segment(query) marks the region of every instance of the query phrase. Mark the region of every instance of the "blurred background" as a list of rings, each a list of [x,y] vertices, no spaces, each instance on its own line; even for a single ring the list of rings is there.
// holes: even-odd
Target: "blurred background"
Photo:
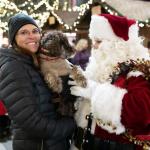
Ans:
[[[43,33],[52,30],[56,29],[61,30],[66,33],[69,38],[70,42],[77,40],[81,38],[88,38],[88,30],[91,17],[92,14],[96,14],[105,13],[113,14],[121,16],[126,16],[130,18],[136,19],[140,27],[140,35],[145,37],[144,45],[147,47],[150,47],[150,0],[25,0],[27,1],[21,0],[1,0],[0,3],[0,45],[4,44],[6,47],[7,39],[7,32],[8,28],[7,25],[8,19],[16,13],[21,12],[27,13],[33,17],[37,22],[42,29]]]

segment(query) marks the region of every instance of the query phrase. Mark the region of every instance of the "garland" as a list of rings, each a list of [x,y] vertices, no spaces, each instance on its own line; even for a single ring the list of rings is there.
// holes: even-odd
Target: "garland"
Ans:
[[[124,137],[128,139],[128,140],[136,145],[141,146],[142,146],[143,150],[150,150],[150,141],[145,141],[139,140],[135,137],[131,135],[131,133],[127,130],[123,135]]]
[[[125,62],[119,63],[118,64],[114,69],[114,70],[110,76],[112,83],[114,83],[120,75],[122,75],[126,74],[131,71],[138,71],[143,73],[144,74],[144,78],[149,81],[150,81],[150,60],[140,59],[136,59],[138,60],[129,60]]]

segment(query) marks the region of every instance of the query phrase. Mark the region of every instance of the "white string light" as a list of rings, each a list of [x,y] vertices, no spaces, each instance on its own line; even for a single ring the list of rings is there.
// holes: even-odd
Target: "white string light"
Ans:
[[[41,28],[47,20],[50,15],[50,13],[56,18],[59,23],[63,25],[65,29],[69,30],[73,30],[77,31],[77,26],[80,22],[81,17],[84,16],[85,12],[90,8],[90,6],[93,2],[93,0],[88,0],[88,2],[79,6],[75,6],[71,8],[67,8],[68,4],[66,2],[66,11],[72,12],[79,12],[79,14],[75,22],[71,25],[66,24],[57,14],[57,10],[58,10],[60,6],[59,0],[56,0],[54,1],[52,6],[50,5],[48,0],[41,0],[39,3],[35,4],[30,0],[26,1],[22,4],[18,5],[18,7],[17,8],[16,4],[7,0],[1,0],[0,3],[0,18],[3,18],[6,16],[9,17],[13,15],[15,13],[22,12],[27,14],[31,14],[32,17],[35,18]],[[104,5],[103,6],[106,11],[111,14],[118,15],[120,14],[105,3],[105,0],[101,0],[101,1]],[[138,23],[140,27],[144,27],[145,26],[150,27],[150,20],[146,19],[145,22],[142,22],[138,21]],[[2,19],[0,21],[0,28],[1,28],[5,31],[9,30],[7,26],[8,22],[3,22]],[[37,13],[40,8],[40,7],[44,6],[44,4],[46,8],[45,11]],[[27,10],[24,10],[24,7],[27,7]]]
[[[119,13],[113,9],[106,3],[105,3],[103,8],[110,14],[118,16],[116,15],[119,15]],[[147,27],[150,27],[150,20],[146,19],[145,21],[137,21],[137,22],[140,28],[141,26],[141,28],[145,26]],[[101,1],[102,1],[103,0],[101,0]]]

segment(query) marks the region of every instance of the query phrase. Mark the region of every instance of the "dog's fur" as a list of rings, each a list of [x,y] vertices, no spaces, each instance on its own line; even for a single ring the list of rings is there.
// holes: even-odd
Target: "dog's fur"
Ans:
[[[78,67],[71,64],[67,61],[67,58],[71,56],[74,52],[74,50],[69,43],[67,38],[62,32],[58,31],[48,32],[45,36],[44,35],[41,41],[41,49],[39,55],[39,64],[41,72],[43,75],[50,89],[55,93],[59,94],[62,92],[63,88],[63,84],[61,76],[72,75],[76,81],[80,86],[86,86],[86,80],[79,69],[78,68]],[[65,102],[60,98],[61,99],[56,99],[52,102],[56,103],[60,103],[59,104],[58,112],[62,115],[66,115],[73,116],[75,111],[74,108],[74,102]]]

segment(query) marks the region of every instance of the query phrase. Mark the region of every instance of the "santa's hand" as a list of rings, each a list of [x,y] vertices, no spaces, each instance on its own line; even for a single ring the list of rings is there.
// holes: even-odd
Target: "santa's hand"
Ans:
[[[87,85],[87,80],[85,76],[83,71],[79,66],[73,65],[71,71],[70,72],[70,76],[69,76],[72,80],[76,81],[77,85],[82,87],[86,87]]]
[[[89,90],[87,88],[83,88],[78,86],[73,86],[69,89],[71,90],[71,94],[77,96],[78,96],[86,98],[90,98],[90,96],[87,91]]]
[[[91,99],[93,93],[97,85],[97,83],[93,81],[89,80],[88,79],[88,84],[86,88],[81,87],[76,85],[71,87],[70,90],[71,90],[71,94],[76,96],[80,96],[86,98]],[[71,82],[74,83],[76,82]]]

